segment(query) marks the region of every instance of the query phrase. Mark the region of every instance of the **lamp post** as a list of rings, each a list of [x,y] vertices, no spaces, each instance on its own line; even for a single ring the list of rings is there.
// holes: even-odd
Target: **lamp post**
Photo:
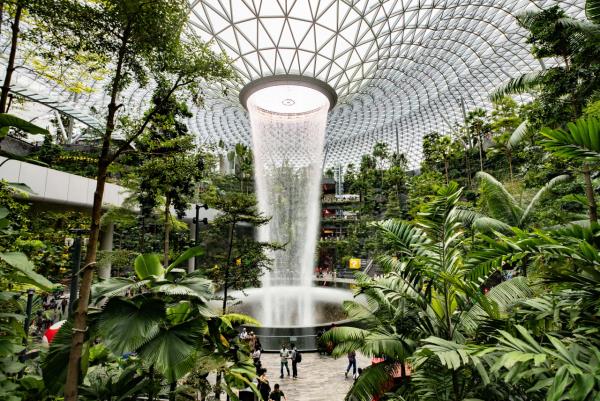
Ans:
[[[74,242],[71,248],[71,281],[70,286],[69,307],[68,309],[70,315],[74,309],[75,302],[78,298],[79,280],[79,276],[81,260],[82,235],[88,232],[88,230],[82,229],[73,229],[69,231],[76,235]]]
[[[195,246],[200,246],[200,233],[199,222],[203,222],[206,226],[209,223],[206,217],[201,220],[199,218],[199,214],[201,207],[208,211],[208,205],[206,204],[201,205],[195,204],[195,216],[192,221],[195,225]],[[196,256],[194,259],[194,270],[198,267],[200,263],[200,256]]]

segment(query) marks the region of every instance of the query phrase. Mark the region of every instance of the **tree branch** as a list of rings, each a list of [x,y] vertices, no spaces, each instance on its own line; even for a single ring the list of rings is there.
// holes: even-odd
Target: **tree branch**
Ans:
[[[181,81],[182,77],[180,75],[176,81],[167,94],[161,101],[158,105],[153,108],[150,113],[147,114],[142,124],[139,129],[120,146],[117,150],[110,158],[110,163],[114,162],[125,150],[129,148],[133,141],[140,137],[144,132],[151,120],[157,112],[160,106],[162,106],[173,94],[176,90],[193,82],[193,80],[189,80],[182,83]]]

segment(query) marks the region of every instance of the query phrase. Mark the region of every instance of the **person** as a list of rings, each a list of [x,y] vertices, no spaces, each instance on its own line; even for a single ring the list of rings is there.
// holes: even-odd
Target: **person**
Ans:
[[[274,384],[274,389],[269,396],[269,401],[279,401],[283,398],[284,401],[287,401],[287,399],[283,392],[283,391],[280,390],[280,388],[279,384]]]
[[[346,378],[351,367],[353,368],[353,378],[356,374],[356,353],[355,351],[351,351],[347,354],[348,360],[348,366],[345,372],[345,376]]]
[[[253,361],[254,365],[256,367],[257,373],[261,368],[261,359],[260,361],[261,355],[261,350],[257,347],[256,346],[252,354]]]
[[[297,379],[298,374],[297,369],[297,358],[298,352],[295,343],[291,343],[291,351],[292,371],[292,375],[293,379]]]
[[[284,376],[283,370],[285,366],[287,373],[288,378],[290,375],[289,366],[288,368],[289,351],[284,343],[283,345],[282,343],[282,347],[280,351],[281,371],[280,378],[281,378],[285,377]]]
[[[260,370],[260,374],[258,378],[257,388],[263,400],[267,401],[270,394],[271,389],[269,383],[268,378],[266,374],[268,369],[264,369],[264,368]]]
[[[255,349],[256,343],[256,336],[253,331],[250,331],[248,336],[249,346],[250,344],[250,349]]]
[[[247,329],[244,327],[239,335],[239,338],[242,340],[246,340],[248,336]]]
[[[257,349],[261,350],[262,353],[262,346],[260,342],[260,338],[257,336],[256,335],[255,345],[255,349]]]

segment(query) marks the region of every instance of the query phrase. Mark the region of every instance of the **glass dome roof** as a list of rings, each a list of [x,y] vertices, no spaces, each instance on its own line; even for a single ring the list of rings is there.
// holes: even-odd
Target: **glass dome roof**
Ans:
[[[204,108],[195,109],[189,125],[200,143],[250,144],[249,119],[238,98],[240,89],[258,78],[286,74],[307,76],[325,82],[337,91],[337,104],[329,113],[326,137],[325,166],[360,162],[361,155],[370,153],[375,142],[387,142],[392,151],[404,152],[411,168],[418,167],[421,157],[422,136],[432,131],[446,132],[463,119],[464,111],[477,107],[489,107],[488,93],[511,77],[543,68],[531,55],[525,40],[526,32],[518,26],[515,17],[523,11],[558,4],[573,17],[584,18],[583,0],[515,0],[190,0],[190,17],[186,33],[212,42],[215,50],[224,52],[230,57],[240,79],[226,83],[227,92],[220,86],[206,88]],[[15,72],[13,92],[71,116],[87,126],[101,127],[100,119],[92,116],[106,107],[107,99],[100,88],[106,82],[85,76],[76,77],[87,89],[75,94],[46,79],[25,65]],[[129,112],[143,113],[152,93],[151,87],[129,89],[123,96]],[[0,58],[0,66],[5,66],[6,58]],[[2,41],[6,45],[7,37],[3,33]]]
[[[490,107],[487,98],[490,91],[511,77],[542,68],[530,55],[525,39],[526,32],[518,27],[515,17],[521,12],[558,3],[575,17],[583,17],[583,1],[469,0],[197,0],[191,2],[189,33],[214,42],[214,47],[229,55],[243,82],[232,83],[227,96],[216,95],[207,102],[207,109],[199,111],[194,122],[199,135],[206,141],[221,139],[227,143],[248,142],[250,137],[247,117],[236,96],[243,85],[258,78],[282,74],[296,74],[314,77],[327,83],[337,91],[338,103],[330,113],[327,128],[326,165],[358,163],[362,154],[370,152],[375,142],[387,142],[391,150],[406,153],[410,167],[417,167],[421,157],[422,136],[433,130],[445,132],[463,119],[463,108]]]

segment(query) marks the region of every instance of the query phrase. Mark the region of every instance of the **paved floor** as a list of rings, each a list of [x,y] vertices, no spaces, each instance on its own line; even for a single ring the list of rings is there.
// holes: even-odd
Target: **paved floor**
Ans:
[[[278,382],[288,401],[343,401],[345,396],[353,381],[350,377],[345,378],[344,373],[347,366],[347,357],[335,359],[327,356],[321,356],[316,353],[302,353],[302,361],[298,366],[298,379],[294,380],[290,377],[279,378],[280,372],[279,354],[263,354],[261,359],[263,367],[267,369],[271,389]],[[357,367],[365,367],[370,364],[370,360],[362,355],[358,355]],[[289,365],[291,373],[291,363]]]

